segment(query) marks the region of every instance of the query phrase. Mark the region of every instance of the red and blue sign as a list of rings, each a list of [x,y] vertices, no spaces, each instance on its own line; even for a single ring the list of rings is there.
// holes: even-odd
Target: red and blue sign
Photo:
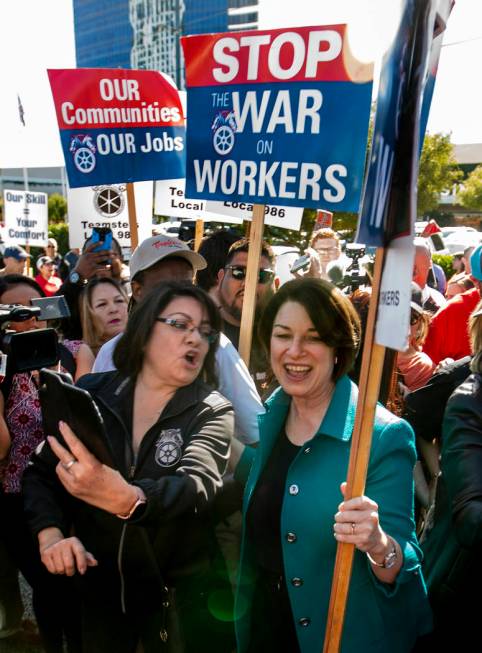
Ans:
[[[292,206],[322,206],[338,211],[357,211],[362,186],[372,87],[372,67],[356,61],[349,50],[345,25],[326,26],[189,36],[181,39],[185,56],[188,112],[187,137],[186,192],[187,197],[217,200],[244,201]]]
[[[114,69],[69,69],[48,71],[57,116],[69,183],[72,188],[97,185],[185,177],[185,125],[181,103],[177,89],[158,72]]]

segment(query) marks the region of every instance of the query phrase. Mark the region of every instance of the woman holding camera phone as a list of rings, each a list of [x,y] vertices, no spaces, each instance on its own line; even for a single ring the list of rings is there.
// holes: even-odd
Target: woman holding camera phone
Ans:
[[[146,653],[162,650],[184,653],[226,652],[234,649],[230,627],[214,616],[219,572],[213,568],[209,506],[220,489],[229,457],[234,422],[231,404],[208,385],[215,381],[214,364],[221,318],[212,299],[202,290],[184,283],[166,282],[152,290],[131,315],[113,356],[118,371],[88,375],[78,385],[89,391],[100,410],[117,470],[99,462],[65,424],[60,425],[64,443],[50,437],[27,473],[25,481],[25,504],[32,530],[38,538],[42,560],[51,574],[77,575],[82,598],[83,650],[89,653],[134,653],[141,641]]]
[[[47,653],[61,653],[63,649],[63,633],[67,636],[69,653],[78,652],[80,624],[75,609],[75,600],[69,580],[51,577],[43,567],[25,518],[23,508],[22,480],[26,468],[35,450],[45,437],[43,430],[35,371],[12,373],[7,363],[7,374],[0,386],[0,460],[3,464],[1,475],[0,512],[2,522],[1,537],[8,553],[33,590],[33,607],[43,644]],[[0,278],[0,303],[31,306],[31,300],[45,296],[38,284],[30,278],[20,275],[7,275]],[[45,328],[48,324],[33,317],[20,322],[10,322],[9,329],[17,334]]]

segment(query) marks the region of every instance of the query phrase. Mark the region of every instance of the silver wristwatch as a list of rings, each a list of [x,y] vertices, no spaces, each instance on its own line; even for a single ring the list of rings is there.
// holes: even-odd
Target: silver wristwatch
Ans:
[[[80,280],[81,282],[81,277],[77,271],[75,270],[74,270],[70,272],[69,277],[69,281],[73,284],[78,284]]]
[[[375,566],[383,568],[388,569],[392,568],[395,564],[397,559],[397,551],[395,543],[391,539],[392,547],[388,554],[384,558],[382,563],[377,562],[372,558],[368,552],[366,552],[367,557],[371,564]]]

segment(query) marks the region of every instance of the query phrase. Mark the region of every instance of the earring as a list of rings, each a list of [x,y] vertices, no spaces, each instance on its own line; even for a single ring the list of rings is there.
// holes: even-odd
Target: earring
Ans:
[[[336,366],[338,362],[338,358],[336,355],[334,358],[334,365]]]

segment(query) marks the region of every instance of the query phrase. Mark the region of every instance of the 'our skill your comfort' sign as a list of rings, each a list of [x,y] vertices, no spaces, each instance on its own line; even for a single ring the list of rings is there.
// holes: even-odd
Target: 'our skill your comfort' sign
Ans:
[[[185,137],[184,117],[177,89],[159,72],[112,69],[80,69],[76,70],[48,70],[55,105],[70,188],[104,184],[184,177],[185,171],[184,141]]]
[[[372,86],[372,66],[357,62],[349,51],[345,25],[188,36],[182,39],[186,64],[187,98],[188,105],[186,194],[190,197],[217,200],[248,201],[293,206],[322,206],[340,211],[357,211],[362,183]]]

